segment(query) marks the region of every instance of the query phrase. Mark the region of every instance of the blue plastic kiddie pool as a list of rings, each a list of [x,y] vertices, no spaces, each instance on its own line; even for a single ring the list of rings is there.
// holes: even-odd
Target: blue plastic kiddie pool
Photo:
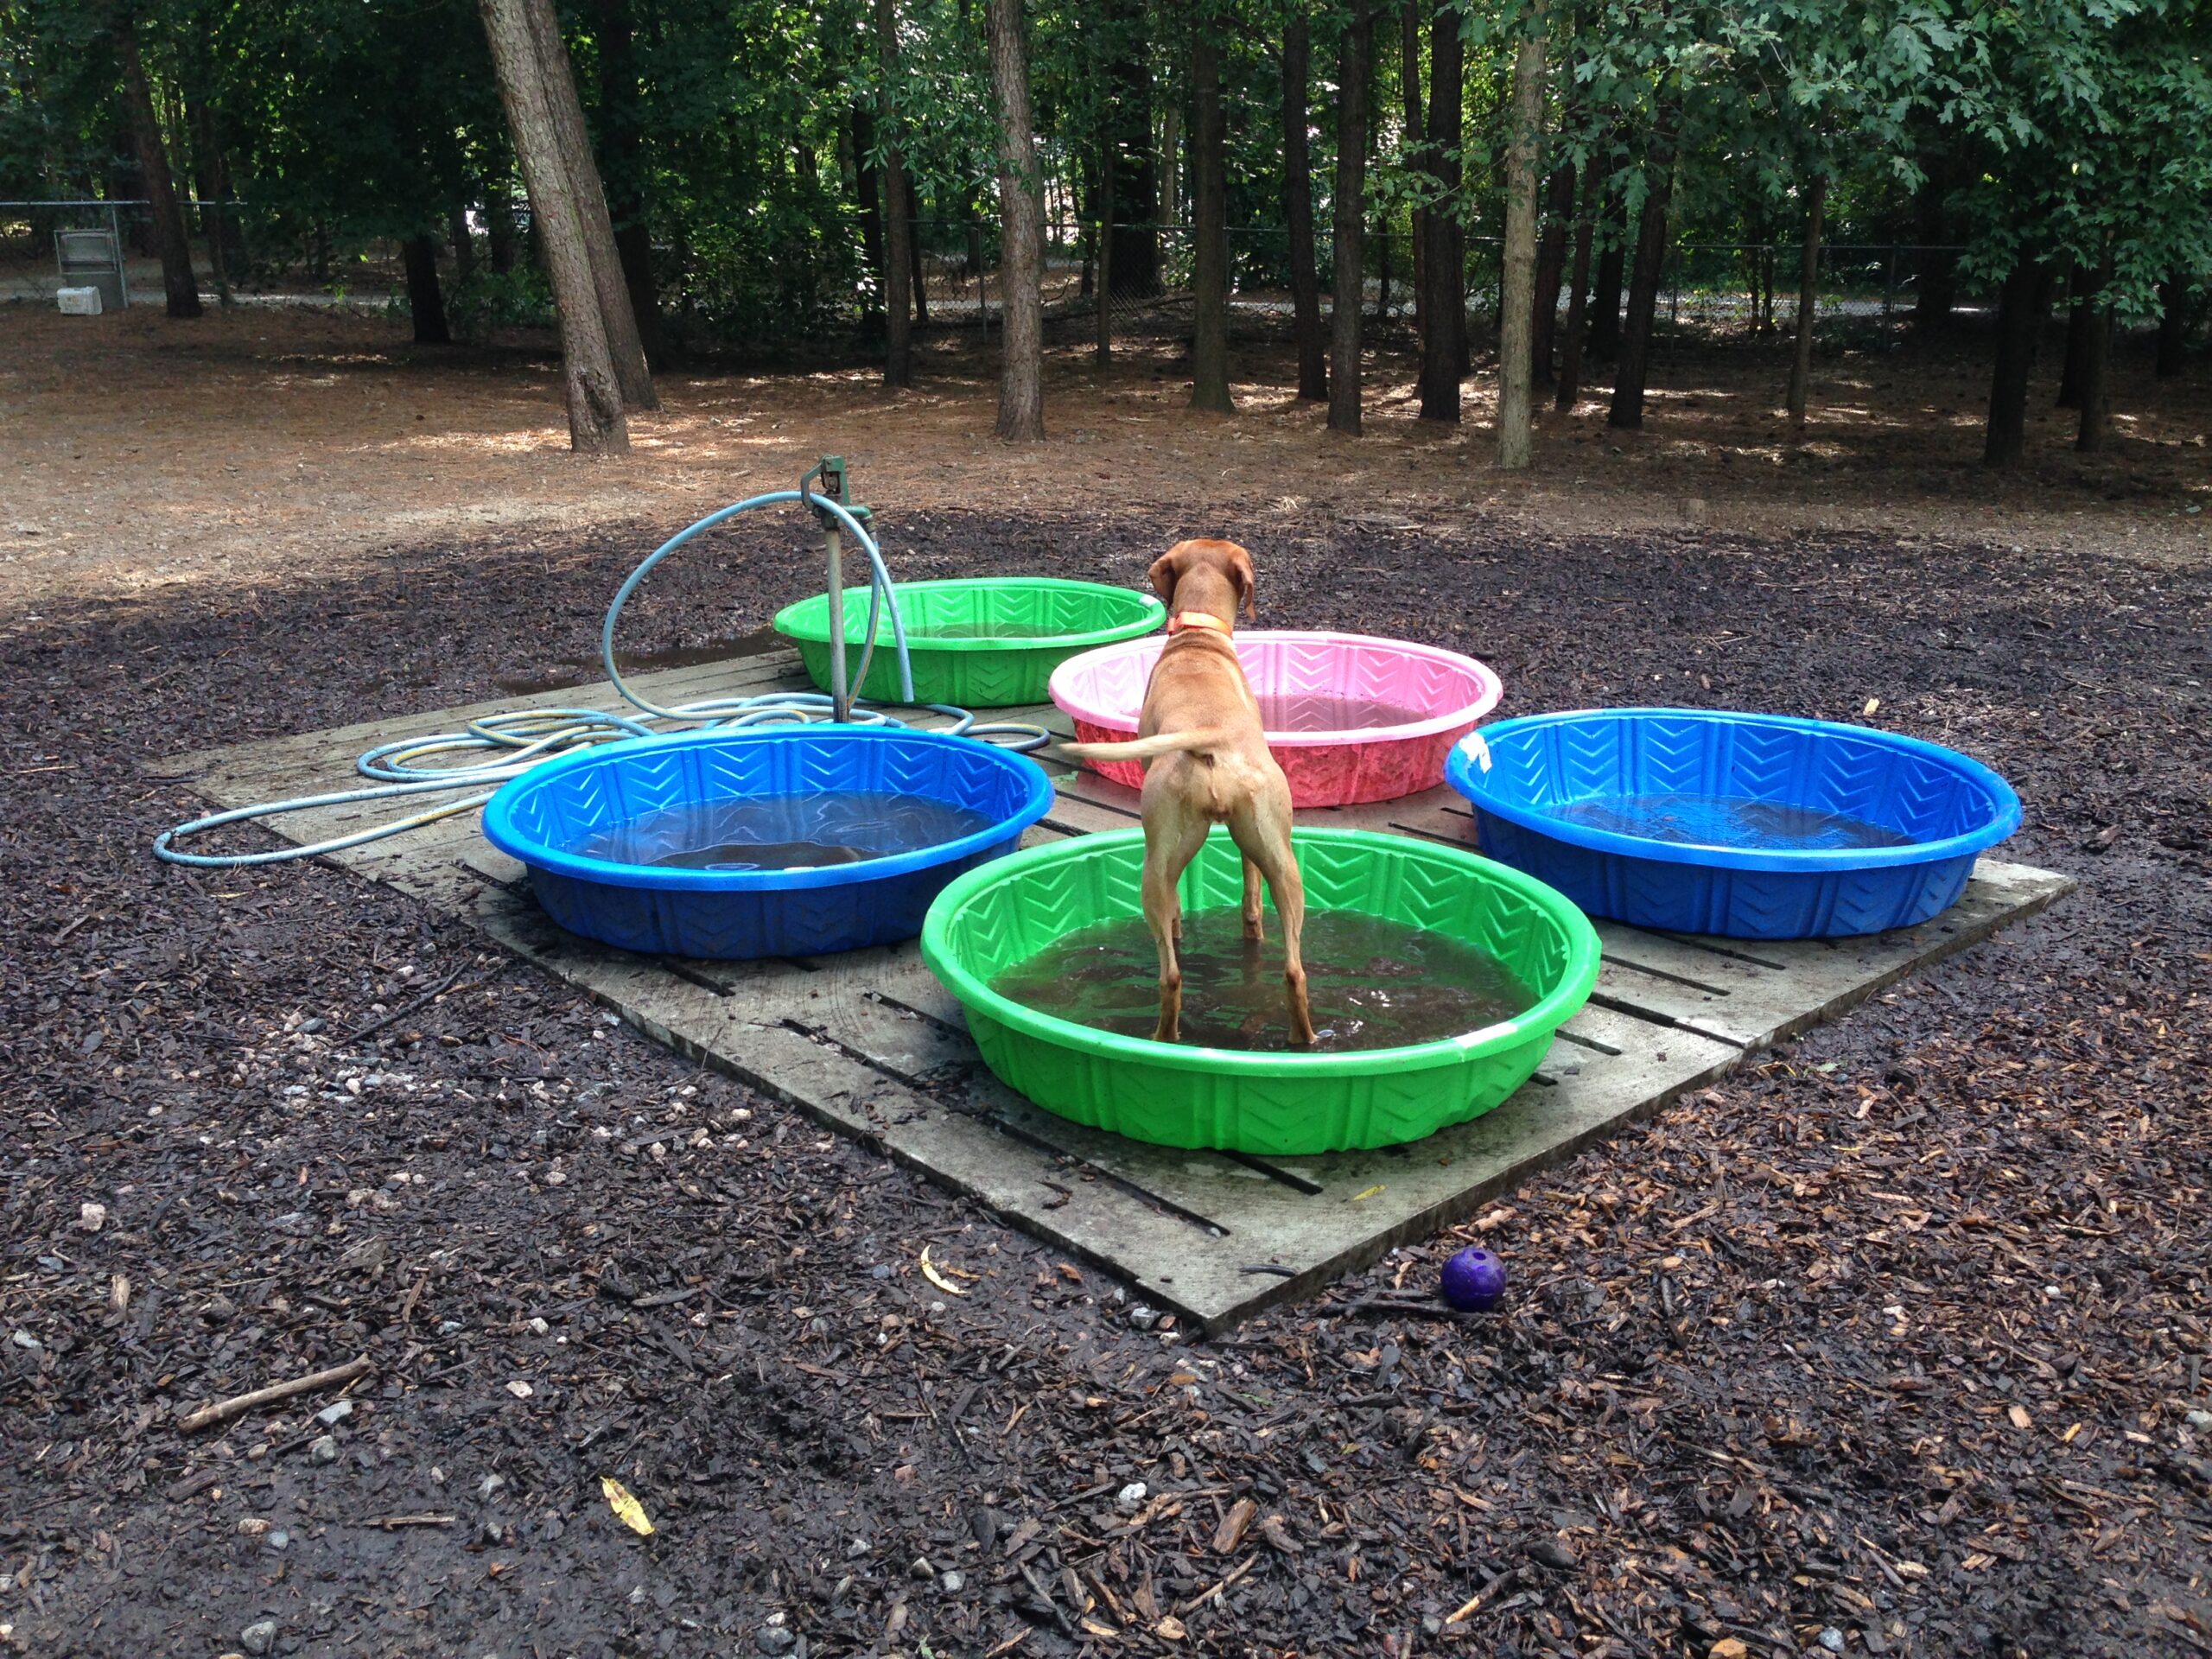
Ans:
[[[1913,925],[1937,915],[1960,898],[1978,854],[2010,836],[2022,822],[2019,798],[1999,774],[1966,755],[1916,739],[1857,726],[1779,716],[1663,708],[1549,713],[1491,724],[1462,741],[1447,762],[1446,780],[1471,803],[1481,850],[1560,889],[1587,912],[1658,930],[1765,939],[1857,935]]]
[[[486,838],[529,868],[534,894],[553,919],[571,931],[633,951],[727,959],[841,951],[916,937],[932,899],[954,876],[1013,850],[1023,830],[1043,815],[1053,792],[1045,772],[1026,756],[969,739],[893,728],[815,725],[702,731],[618,741],[548,760],[503,785],[483,810]]]

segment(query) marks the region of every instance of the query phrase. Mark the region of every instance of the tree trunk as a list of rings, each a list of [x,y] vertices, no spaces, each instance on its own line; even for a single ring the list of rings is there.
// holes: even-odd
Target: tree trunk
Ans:
[[[572,448],[583,454],[627,451],[629,445],[622,397],[608,346],[604,313],[586,245],[582,212],[558,137],[529,9],[532,0],[479,0],[480,9],[553,293],[563,343],[563,371]]]
[[[1807,219],[1803,235],[1793,364],[1786,399],[1792,440],[1802,440],[1805,429],[1813,350],[1813,331],[1817,297],[1819,262],[1827,181],[1825,171],[1814,172],[1808,194]]]
[[[141,58],[133,16],[126,10],[115,21],[115,35],[124,99],[162,262],[168,315],[178,319],[197,318],[202,315],[184,219],[177,200],[158,122]]]
[[[872,156],[879,139],[872,111],[856,105],[847,112],[846,129],[840,143],[841,154],[849,151],[852,166],[851,181],[855,206],[859,210],[864,264],[880,294],[883,284],[885,251],[880,168]]]
[[[475,270],[475,250],[465,209],[455,206],[448,211],[446,234],[454,251],[456,283],[465,284],[472,279]]]
[[[1400,70],[1404,148],[1410,162],[1426,171],[1426,126],[1421,86],[1421,0],[1404,0],[1400,15]],[[1428,213],[1417,205],[1409,211],[1415,327],[1418,335],[1426,338],[1425,283]]]
[[[2017,467],[2024,456],[2027,396],[2037,353],[2044,308],[2044,277],[2031,253],[2023,248],[2004,284],[1999,299],[1996,347],[1986,434],[1984,466],[2006,471]]]
[[[2068,283],[2069,311],[2061,378],[2056,405],[2060,408],[2079,410],[2083,407],[2083,385],[2093,326],[2093,273],[2077,262],[2070,269]]]
[[[868,156],[877,142],[872,113],[856,107],[849,111],[847,140],[852,154],[854,194],[861,220],[863,261],[874,288],[877,304],[862,306],[863,333],[872,335],[883,326],[887,284],[885,228],[879,168]]]
[[[1194,30],[1190,55],[1193,110],[1192,152],[1195,243],[1192,408],[1223,414],[1234,411],[1227,362],[1229,279],[1225,196],[1225,137],[1221,99],[1220,57],[1210,17],[1201,16]]]
[[[2105,450],[2111,430],[2110,361],[2114,321],[2107,296],[2113,273],[2109,260],[2094,277],[2082,305],[2088,315],[2079,365],[2080,418],[2076,446],[2078,453],[2094,454]]]
[[[1370,234],[1376,244],[1378,270],[1377,302],[1374,315],[1378,323],[1387,322],[1390,311],[1393,279],[1392,245],[1387,218],[1378,218]]]
[[[1354,436],[1362,431],[1362,334],[1363,302],[1363,215],[1368,121],[1367,105],[1373,20],[1364,0],[1355,0],[1353,14],[1343,35],[1339,51],[1337,102],[1337,150],[1333,200],[1332,298],[1328,427]]]
[[[487,184],[485,200],[485,215],[490,268],[495,274],[506,275],[515,269],[518,255],[513,202],[505,176]]]
[[[1626,264],[1627,234],[1624,197],[1613,195],[1603,206],[1603,222],[1608,241],[1598,257],[1598,270],[1592,296],[1592,306],[1589,347],[1591,354],[1605,360],[1616,360],[1620,350],[1622,329],[1622,291]]]
[[[1593,154],[1586,167],[1581,190],[1580,213],[1576,227],[1575,248],[1564,346],[1557,378],[1554,408],[1562,412],[1571,411],[1579,399],[1589,292],[1590,270],[1596,217],[1603,209],[1605,175],[1600,159]]]
[[[1312,176],[1309,137],[1310,28],[1301,12],[1287,22],[1282,61],[1282,103],[1285,207],[1298,368],[1298,397],[1303,401],[1325,401],[1327,397],[1326,351],[1320,313],[1319,276],[1316,264]]]
[[[231,289],[243,273],[235,254],[235,216],[224,206],[230,194],[226,160],[221,146],[219,125],[213,109],[202,99],[188,101],[188,125],[192,137],[194,183],[200,214],[200,229],[209,252],[212,275],[223,303],[231,303]]]
[[[437,238],[424,232],[404,239],[401,245],[415,343],[441,345],[452,343],[436,267]]]
[[[1002,355],[997,435],[1007,442],[1038,442],[1045,437],[1041,378],[1041,251],[1037,167],[1022,0],[986,0],[988,55],[1000,128],[998,183],[1001,220]]]
[[[1667,251],[1669,208],[1671,188],[1672,156],[1656,152],[1649,164],[1653,183],[1639,219],[1637,245],[1608,426],[1633,430],[1641,427],[1656,305]]]
[[[1572,162],[1565,162],[1554,169],[1548,182],[1541,238],[1537,252],[1532,313],[1532,372],[1534,385],[1547,388],[1554,383],[1559,297],[1566,273],[1567,234],[1573,214],[1576,180]]]
[[[922,250],[920,227],[920,203],[912,176],[906,176],[903,195],[905,214],[909,231],[908,242],[913,316],[917,327],[928,321],[925,266]]]
[[[2178,272],[2162,282],[2158,289],[2161,308],[2157,340],[2155,378],[2166,380],[2179,374],[2183,365],[2187,327],[2188,277]]]
[[[632,25],[628,0],[599,0],[599,56],[601,130],[609,165],[607,195],[616,256],[646,366],[661,364],[663,350],[646,192],[647,177]]]
[[[1115,224],[1118,161],[1110,121],[1103,122],[1099,137],[1100,158],[1096,204],[1098,216],[1094,353],[1096,366],[1104,370],[1112,361],[1112,286],[1116,238]]]
[[[1421,419],[1456,423],[1459,420],[1465,306],[1456,208],[1461,178],[1460,149],[1464,54],[1460,34],[1461,14],[1452,0],[1437,0],[1430,28],[1430,76],[1427,116],[1428,170],[1436,180],[1437,204],[1428,215],[1425,270],[1424,321],[1420,383]]]
[[[1179,222],[1182,208],[1179,190],[1180,181],[1179,151],[1182,140],[1180,107],[1173,102],[1162,111],[1158,176],[1159,195],[1157,222],[1172,226]]]
[[[895,0],[874,0],[874,16],[877,35],[878,61],[882,86],[880,133],[883,143],[882,204],[884,238],[883,276],[886,311],[885,385],[898,389],[912,385],[912,312],[914,288],[912,243],[914,232],[908,213],[909,188],[904,167],[899,130],[891,101],[891,89],[897,82],[899,54]]]
[[[1106,115],[1113,179],[1109,194],[1117,215],[1128,221],[1112,236],[1108,266],[1109,295],[1127,299],[1148,299],[1160,292],[1160,250],[1157,230],[1145,221],[1154,219],[1160,189],[1152,124],[1153,79],[1141,29],[1147,14],[1141,0],[1111,0],[1104,8],[1106,25],[1115,30],[1116,55],[1107,70]]]
[[[1947,199],[1950,189],[1948,157],[1937,149],[1929,155],[1926,175],[1916,196],[1917,233],[1923,245],[1916,257],[1915,308],[1915,325],[1924,331],[1946,326],[1951,319],[1955,296],[1955,254],[1944,247],[1950,230]]]
[[[1531,458],[1536,241],[1538,146],[1542,119],[1547,43],[1545,0],[1535,0],[1516,56],[1512,80],[1510,131],[1506,168],[1506,215],[1500,309],[1497,465],[1510,471],[1527,468]]]
[[[586,128],[573,67],[551,0],[499,0],[502,4],[519,4],[528,22],[559,159],[571,181],[570,200],[574,202],[613,365],[626,408],[658,408],[658,402],[646,361],[639,327],[615,245],[607,198]]]

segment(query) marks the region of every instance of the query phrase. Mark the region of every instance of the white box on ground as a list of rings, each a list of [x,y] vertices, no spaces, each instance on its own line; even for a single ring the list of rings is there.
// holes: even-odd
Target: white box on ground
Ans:
[[[104,309],[101,293],[98,287],[63,287],[57,290],[59,310],[65,315],[93,316],[102,315]]]

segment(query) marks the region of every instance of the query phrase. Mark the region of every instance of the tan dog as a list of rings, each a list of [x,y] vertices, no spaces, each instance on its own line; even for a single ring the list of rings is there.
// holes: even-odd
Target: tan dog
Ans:
[[[1169,609],[1169,637],[1148,681],[1136,741],[1062,745],[1063,752],[1078,758],[1146,762],[1141,812],[1146,841],[1142,882],[1143,913],[1159,952],[1160,1014],[1154,1040],[1178,1039],[1181,1000],[1179,879],[1215,823],[1225,824],[1243,855],[1244,936],[1254,942],[1262,938],[1261,885],[1263,876],[1281,918],[1286,948],[1285,977],[1293,1043],[1309,1047],[1315,1040],[1300,946],[1305,908],[1302,878],[1291,846],[1292,804],[1287,778],[1266,746],[1261,711],[1233,646],[1233,629],[1239,607],[1254,617],[1255,575],[1250,556],[1242,546],[1221,540],[1185,540],[1152,564],[1149,578]]]

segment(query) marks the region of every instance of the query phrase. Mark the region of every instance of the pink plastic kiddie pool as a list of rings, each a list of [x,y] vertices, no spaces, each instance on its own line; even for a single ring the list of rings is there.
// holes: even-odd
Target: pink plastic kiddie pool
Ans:
[[[1234,637],[1240,661],[1260,702],[1270,750],[1285,770],[1297,807],[1335,806],[1392,799],[1439,785],[1450,750],[1501,699],[1503,685],[1492,670],[1469,657],[1412,642],[1336,632],[1252,630]],[[1084,652],[1063,663],[1049,681],[1052,699],[1071,717],[1080,741],[1122,741],[1135,737],[1147,680],[1166,641],[1157,634]],[[1103,778],[1134,787],[1142,784],[1141,762],[1090,762]]]

